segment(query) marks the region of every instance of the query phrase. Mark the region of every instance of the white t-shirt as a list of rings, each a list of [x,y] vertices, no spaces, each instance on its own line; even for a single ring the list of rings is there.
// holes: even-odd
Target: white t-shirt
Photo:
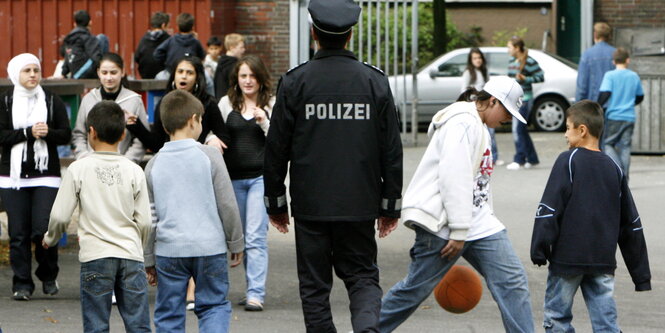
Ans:
[[[475,178],[473,197],[473,206],[471,226],[469,229],[466,240],[471,241],[481,239],[487,237],[505,229],[505,227],[494,214],[492,207],[492,197],[490,185],[490,180],[493,169],[491,150],[491,140],[488,133],[484,149],[485,151],[481,160],[481,165]],[[438,237],[445,239],[449,239],[450,229],[445,225],[439,232],[435,233]],[[487,128],[483,126],[486,132]]]
[[[463,83],[461,88],[461,92],[465,92],[469,86],[473,86],[477,91],[481,91],[486,83],[482,74],[480,70],[477,69],[475,70],[476,74],[476,80],[473,84],[469,81],[471,81],[471,76],[469,71],[467,70],[464,71],[462,77],[462,81]]]

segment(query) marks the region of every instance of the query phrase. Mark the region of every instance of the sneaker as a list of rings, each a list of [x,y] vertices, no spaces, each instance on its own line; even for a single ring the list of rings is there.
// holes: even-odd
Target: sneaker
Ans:
[[[505,164],[505,161],[498,159],[497,159],[494,164],[497,166],[501,166]]]
[[[249,311],[256,312],[263,311],[263,305],[261,302],[254,300],[249,300],[245,305],[245,311]]]
[[[524,164],[524,168],[526,169],[530,169],[535,167],[535,166],[539,164],[537,163],[533,163],[535,164],[529,163],[528,162]]]
[[[26,301],[30,300],[31,292],[27,290],[17,290],[19,291],[15,291],[13,295],[13,299],[19,301]]]
[[[506,169],[509,170],[518,170],[522,168],[523,166],[515,162],[511,162],[510,164],[506,165]]]
[[[112,297],[112,305],[116,305],[117,303],[116,297],[114,292],[113,294]]]
[[[195,308],[195,302],[193,301],[188,301],[186,305],[186,310],[189,311],[193,311]]]
[[[52,280],[54,281],[44,281],[43,284],[43,293],[46,295],[52,295],[52,296],[57,294],[59,290],[59,286],[57,282],[58,281]]]
[[[237,304],[237,305],[241,306],[245,306],[247,303],[247,298],[245,297],[241,299]]]

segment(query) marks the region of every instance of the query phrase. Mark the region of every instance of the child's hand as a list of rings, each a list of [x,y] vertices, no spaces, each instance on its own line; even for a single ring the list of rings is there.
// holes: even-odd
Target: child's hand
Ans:
[[[518,82],[523,81],[524,81],[526,77],[524,77],[526,76],[520,73],[517,73],[515,78]]]
[[[157,276],[155,267],[154,266],[152,267],[146,267],[145,269],[148,282],[151,286],[156,286],[157,284]]]
[[[43,244],[41,244],[44,249],[49,249],[49,246],[44,240],[43,238],[41,243]]]
[[[132,125],[136,124],[137,120],[137,116],[123,109],[125,116],[126,125]]]
[[[206,145],[209,145],[218,148],[223,154],[223,150],[227,148],[227,146],[223,141],[216,137],[212,137],[211,139],[206,142]]]
[[[231,256],[231,260],[230,267],[235,267],[241,264],[242,262],[243,256],[243,252],[238,252],[240,253],[232,253]]]
[[[448,242],[442,249],[440,252],[442,258],[446,258],[449,260],[454,260],[463,248],[465,242],[464,241],[452,240],[452,239],[448,241]]]

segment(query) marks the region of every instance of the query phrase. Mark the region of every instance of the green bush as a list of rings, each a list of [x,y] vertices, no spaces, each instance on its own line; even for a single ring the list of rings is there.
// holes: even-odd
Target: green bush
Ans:
[[[368,5],[365,4],[363,10],[360,24],[356,25],[353,34],[351,48],[361,60],[376,65],[376,54],[379,45],[381,54],[379,66],[386,71],[384,50],[388,46],[388,60],[391,65],[395,57],[395,43],[393,34],[396,23],[399,36],[397,44],[398,74],[411,71],[412,56],[411,51],[411,6],[407,6],[406,14],[402,6],[388,8],[389,24],[387,43],[384,22],[386,12],[383,3],[380,8],[380,30],[379,35],[380,43],[377,44],[376,35],[376,4],[371,5],[372,17],[371,28],[372,40],[369,46],[367,37],[368,25]],[[418,64],[420,68],[440,55],[434,53],[434,43],[433,36],[434,28],[433,3],[419,3],[418,22]],[[468,32],[459,31],[453,22],[447,16],[446,23],[446,33],[447,39],[446,52],[458,48],[480,46],[484,41],[481,35],[482,27],[472,26]],[[361,34],[359,30],[362,25],[362,53],[360,51],[359,45]],[[402,65],[402,51],[406,51],[404,69]],[[368,47],[372,50],[372,58],[368,59]],[[394,74],[392,66],[386,70],[390,75]],[[395,10],[397,10],[397,20],[395,20]],[[406,43],[402,42],[406,33]]]

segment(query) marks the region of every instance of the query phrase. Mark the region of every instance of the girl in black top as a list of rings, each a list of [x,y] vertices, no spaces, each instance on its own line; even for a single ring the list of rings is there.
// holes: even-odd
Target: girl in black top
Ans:
[[[224,142],[228,140],[224,122],[219,109],[213,97],[206,92],[206,84],[203,64],[198,57],[186,56],[177,61],[171,70],[171,74],[166,89],[166,93],[176,89],[181,89],[190,92],[200,100],[204,107],[204,114],[202,118],[202,133],[198,140],[199,142],[217,147],[221,151],[227,146]],[[127,129],[140,140],[146,148],[156,153],[169,138],[162,125],[160,111],[160,107],[161,103],[158,103],[155,109],[154,118],[154,123],[151,131],[141,124],[140,122],[136,122],[136,117],[129,117],[127,121]]]
[[[240,59],[231,74],[230,81],[231,85],[226,96],[221,99],[219,104],[229,135],[228,148],[225,153],[225,159],[234,189],[244,227],[246,248],[244,260],[247,285],[246,299],[242,301],[247,311],[262,311],[265,294],[265,287],[268,265],[268,255],[267,242],[268,220],[263,201],[264,190],[263,173],[265,138],[268,132],[270,115],[275,101],[271,94],[270,76],[263,62],[257,56],[247,56]]]
[[[14,87],[0,95],[0,143],[2,147],[2,155],[0,165],[0,196],[7,211],[10,242],[10,262],[14,273],[12,287],[14,300],[29,300],[35,288],[31,273],[31,243],[35,243],[35,255],[38,266],[36,273],[42,284],[44,294],[55,295],[58,291],[56,280],[58,272],[58,250],[56,246],[45,250],[41,245],[43,236],[47,230],[50,212],[60,184],[60,163],[56,146],[69,144],[71,139],[71,131],[65,105],[59,97],[43,89],[40,84],[41,78],[41,68],[38,58],[31,54],[25,53],[13,58],[8,65],[8,75]]]

